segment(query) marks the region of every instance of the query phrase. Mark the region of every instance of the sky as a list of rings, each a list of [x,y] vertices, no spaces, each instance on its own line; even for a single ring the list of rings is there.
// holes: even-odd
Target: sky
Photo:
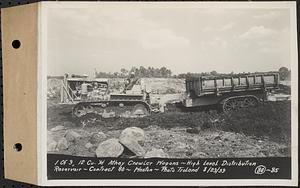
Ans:
[[[284,66],[290,68],[291,59],[290,54],[290,20],[289,9],[229,8],[221,8],[181,7],[171,8],[155,6],[117,6],[109,7],[92,4],[88,7],[62,8],[52,8],[47,10],[47,53],[48,75],[61,75],[65,73],[84,74],[92,75],[95,69],[102,72],[116,72],[123,68],[129,69],[134,66],[155,67],[160,67],[164,66],[171,70],[173,74],[192,72],[209,72],[213,70],[222,73],[236,72],[275,71]]]

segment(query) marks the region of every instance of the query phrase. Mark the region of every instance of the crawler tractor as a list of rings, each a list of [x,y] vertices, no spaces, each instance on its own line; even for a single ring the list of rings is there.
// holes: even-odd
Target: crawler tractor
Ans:
[[[129,78],[126,80],[124,89],[121,91],[111,91],[109,87],[109,81],[106,79],[97,79],[90,80],[86,77],[70,77],[66,76],[63,82],[62,92],[61,96],[62,96],[61,102],[63,103],[66,102],[75,104],[72,111],[74,116],[83,119],[90,119],[94,117],[142,117],[148,115],[153,111],[156,111],[150,106],[149,101],[150,101],[149,94],[146,90],[147,89],[140,84],[140,79],[136,78]]]

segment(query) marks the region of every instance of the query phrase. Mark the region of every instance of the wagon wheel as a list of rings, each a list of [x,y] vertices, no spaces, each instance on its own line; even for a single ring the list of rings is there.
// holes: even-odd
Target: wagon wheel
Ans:
[[[77,117],[81,117],[85,115],[94,111],[92,106],[90,105],[85,105],[79,104],[75,106],[73,110],[73,114]]]
[[[226,101],[225,101],[223,105],[223,110],[224,112],[228,112],[233,111],[239,108],[240,106],[239,101],[235,99],[230,99]]]
[[[243,101],[243,107],[254,107],[258,105],[258,103],[257,99],[256,99],[253,97],[245,97]]]
[[[149,115],[149,112],[147,108],[142,104],[139,104],[135,105],[132,111],[132,115],[139,116],[145,116]]]

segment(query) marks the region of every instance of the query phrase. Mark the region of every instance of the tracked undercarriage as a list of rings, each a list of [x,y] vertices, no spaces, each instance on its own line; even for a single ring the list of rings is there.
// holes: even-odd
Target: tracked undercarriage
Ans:
[[[73,115],[79,119],[81,124],[84,126],[88,124],[89,125],[93,124],[94,123],[98,120],[104,118],[117,118],[121,117],[128,118],[138,118],[150,115],[151,111],[151,109],[150,105],[143,101],[138,101],[118,100],[109,100],[105,101],[85,102],[81,102],[75,105],[73,109]]]
[[[99,115],[105,118],[108,117],[142,117],[150,114],[151,112],[150,106],[145,102],[143,101],[136,101],[116,100],[110,100],[106,101],[102,101],[86,102],[81,102],[75,105],[73,109],[73,115],[79,118],[92,113]]]
[[[222,110],[225,112],[229,112],[237,110],[241,108],[256,107],[259,103],[260,102],[258,98],[255,96],[248,95],[244,96],[236,96],[228,98],[227,98],[221,103],[222,107]]]

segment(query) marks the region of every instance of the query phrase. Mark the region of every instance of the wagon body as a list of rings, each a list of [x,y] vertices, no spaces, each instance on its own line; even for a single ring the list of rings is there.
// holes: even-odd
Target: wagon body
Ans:
[[[229,75],[221,76],[206,76],[190,77],[186,79],[186,86],[187,98],[183,102],[184,107],[194,107],[201,106],[218,104],[222,104],[225,100],[233,97],[237,98],[246,97],[251,97],[258,101],[263,100],[267,91],[272,90],[279,88],[279,74],[274,72],[270,73],[265,73],[243,74],[228,76]]]

